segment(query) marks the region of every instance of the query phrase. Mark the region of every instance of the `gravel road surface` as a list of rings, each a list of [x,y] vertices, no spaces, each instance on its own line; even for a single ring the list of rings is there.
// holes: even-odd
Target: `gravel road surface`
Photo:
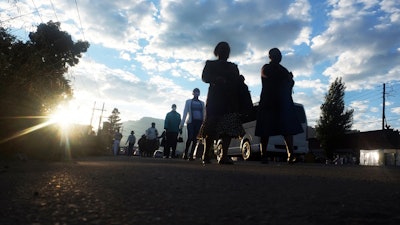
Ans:
[[[371,224],[400,225],[400,168],[312,164],[300,163],[293,165],[282,163],[261,164],[257,162],[238,161],[233,165],[223,165],[213,164],[202,166],[200,161],[185,161],[181,159],[162,159],[120,156],[114,157],[103,156],[78,159],[67,162],[14,161],[10,162],[0,161],[0,225],[24,224],[37,225],[46,224],[59,225],[82,224],[139,224],[210,225],[219,224],[246,225],[269,224],[336,224],[366,225]]]

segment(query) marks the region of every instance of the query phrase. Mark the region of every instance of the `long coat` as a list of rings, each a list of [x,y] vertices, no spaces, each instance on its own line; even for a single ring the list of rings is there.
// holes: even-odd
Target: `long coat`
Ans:
[[[254,135],[262,137],[278,135],[294,135],[302,132],[303,130],[296,113],[292,97],[292,88],[294,84],[293,75],[284,67],[278,63],[271,62],[270,64],[265,64],[262,68],[262,74],[261,78],[262,82],[262,93],[261,91],[256,127]]]
[[[241,123],[240,118],[236,113],[238,112],[238,105],[235,100],[235,80],[240,78],[239,70],[236,64],[222,60],[216,60],[212,61],[207,61],[203,71],[202,78],[204,82],[209,83],[209,87],[206,105],[206,115],[202,130],[200,132],[200,136],[205,137],[211,137],[215,139],[225,136],[236,138],[244,135],[245,132]]]
[[[209,86],[206,104],[206,118],[215,117],[220,117],[235,110],[235,106],[231,96],[233,91],[232,80],[239,78],[239,70],[236,64],[223,60],[208,60],[203,70],[202,79],[205,83],[209,83]]]

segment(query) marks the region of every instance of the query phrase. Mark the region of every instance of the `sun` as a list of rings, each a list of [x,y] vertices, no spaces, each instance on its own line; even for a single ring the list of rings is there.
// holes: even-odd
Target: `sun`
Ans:
[[[50,116],[50,122],[56,124],[60,125],[63,128],[67,128],[71,125],[75,123],[76,123],[77,119],[79,116],[79,112],[78,112],[67,105],[61,105],[57,107],[57,108]]]

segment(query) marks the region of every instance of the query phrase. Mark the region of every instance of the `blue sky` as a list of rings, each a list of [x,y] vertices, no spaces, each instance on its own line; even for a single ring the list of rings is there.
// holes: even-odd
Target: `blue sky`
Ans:
[[[354,109],[354,128],[363,131],[381,129],[382,124],[383,84],[386,83],[385,113],[387,124],[396,129],[400,127],[400,2],[391,0],[326,0],[279,0],[238,0],[234,1],[220,0],[172,0],[168,1],[122,0],[10,0],[0,2],[0,25],[10,29],[13,34],[23,40],[42,22],[59,21],[63,30],[71,34],[74,40],[83,39],[90,42],[91,46],[78,65],[70,70],[66,76],[71,80],[75,95],[70,107],[77,116],[76,122],[89,124],[95,102],[97,110],[105,103],[104,117],[110,115],[113,108],[119,108],[121,120],[137,120],[145,116],[163,119],[173,103],[177,104],[177,110],[182,113],[185,100],[191,97],[192,88],[198,87],[201,91],[201,99],[206,100],[208,85],[201,81],[201,73],[206,59],[214,59],[213,48],[220,41],[228,41],[232,50],[230,60],[237,63],[250,88],[254,102],[258,101],[261,89],[260,68],[268,62],[267,53],[270,48],[279,47],[284,55],[282,64],[295,74],[294,100],[305,106],[309,125],[314,126],[320,115],[320,107],[331,83],[337,77],[341,77],[346,85],[345,104],[348,109]],[[101,114],[100,109],[95,111],[92,125],[96,128]]]

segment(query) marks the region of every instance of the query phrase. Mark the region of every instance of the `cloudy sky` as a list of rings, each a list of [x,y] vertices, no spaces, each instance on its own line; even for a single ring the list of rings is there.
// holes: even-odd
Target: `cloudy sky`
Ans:
[[[270,48],[279,47],[284,55],[282,64],[292,71],[295,77],[294,100],[304,105],[310,126],[314,126],[320,115],[320,107],[331,83],[338,77],[342,77],[346,87],[345,104],[348,109],[354,109],[354,128],[362,131],[382,129],[383,84],[386,84],[385,111],[387,124],[396,129],[400,127],[400,1],[386,0],[278,0],[154,0],[1,0],[0,5],[0,25],[22,40],[26,40],[29,33],[36,30],[37,25],[51,20],[61,22],[61,29],[71,34],[74,40],[87,40],[91,46],[78,65],[70,70],[66,76],[71,80],[75,95],[70,107],[80,118],[78,122],[89,124],[94,109],[92,125],[97,128],[103,102],[105,111],[102,116],[108,116],[114,108],[119,108],[121,120],[137,120],[145,116],[163,119],[173,103],[177,104],[179,113],[183,111],[184,101],[191,96],[193,88],[200,87],[202,100],[206,99],[208,87],[200,78],[206,59],[214,59],[213,50],[218,41],[227,41],[231,46],[231,61],[237,63],[250,88],[254,102],[258,101],[261,89],[260,78],[260,67],[268,62],[267,53]]]

